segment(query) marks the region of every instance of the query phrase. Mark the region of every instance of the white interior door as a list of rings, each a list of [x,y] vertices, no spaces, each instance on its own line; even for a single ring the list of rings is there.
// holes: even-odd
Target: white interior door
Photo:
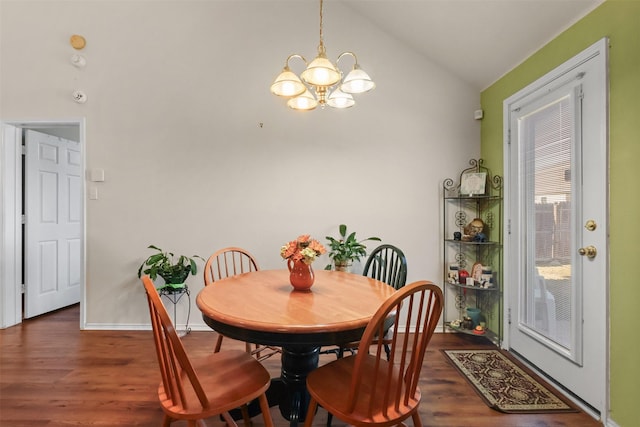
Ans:
[[[599,412],[606,410],[607,385],[608,265],[607,229],[608,195],[606,40],[602,40],[527,88],[505,101],[505,119],[508,123],[507,173],[506,216],[508,226],[505,252],[506,284],[509,288],[507,338],[509,347]]]
[[[25,130],[26,161],[25,166],[25,210],[26,214],[25,231],[25,317],[28,318],[76,303],[80,302],[82,246],[81,235],[82,198],[81,187],[81,156],[79,143],[48,135],[32,130]]]

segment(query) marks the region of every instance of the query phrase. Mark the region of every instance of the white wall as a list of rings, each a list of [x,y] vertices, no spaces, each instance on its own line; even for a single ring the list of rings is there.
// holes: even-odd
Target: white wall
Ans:
[[[479,94],[434,63],[403,46],[337,2],[325,3],[324,34],[329,57],[334,60],[343,50],[352,50],[379,86],[372,92],[358,96],[356,107],[346,111],[322,110],[305,113],[291,111],[267,89],[291,52],[313,58],[318,44],[318,4],[304,1],[1,1],[0,6],[0,120],[86,117],[87,167],[105,169],[106,182],[86,184],[99,190],[99,199],[87,201],[87,268],[86,311],[88,327],[130,327],[147,322],[148,312],[136,274],[139,264],[150,254],[149,243],[180,254],[206,256],[227,245],[243,246],[255,254],[263,269],[286,267],[279,255],[279,246],[305,232],[325,242],[324,236],[337,233],[338,224],[345,223],[362,238],[373,234],[404,249],[409,263],[408,281],[427,279],[441,282],[440,186],[443,178],[451,177],[479,152],[479,123],[473,119],[473,111],[479,108]],[[68,43],[72,33],[85,36],[87,68],[77,70],[68,60],[75,51]],[[79,88],[89,95],[86,105],[73,102],[70,93]],[[202,287],[200,275],[189,282],[195,293]],[[196,308],[192,313],[192,323],[203,325]],[[328,260],[322,258],[314,267],[322,269]],[[301,64],[293,62],[295,72]]]

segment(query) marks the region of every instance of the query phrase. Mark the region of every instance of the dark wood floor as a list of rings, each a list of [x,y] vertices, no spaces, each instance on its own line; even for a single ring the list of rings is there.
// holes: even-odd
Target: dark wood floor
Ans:
[[[9,427],[44,426],[159,426],[162,418],[156,395],[159,374],[150,331],[80,331],[78,327],[79,309],[73,306],[0,331],[0,425]],[[424,426],[492,427],[597,426],[602,425],[584,413],[510,415],[497,412],[487,407],[466,382],[448,363],[439,350],[449,348],[493,347],[477,337],[454,334],[436,334],[430,346],[422,372],[421,385],[423,396],[420,412]],[[212,351],[215,340],[215,332],[192,332],[182,339],[190,354],[194,356]],[[272,358],[264,363],[275,377],[279,371],[279,360]],[[280,415],[276,407],[272,412],[277,427],[289,425]],[[241,343],[229,340],[224,343],[225,348],[244,348]],[[316,417],[317,425],[325,425],[326,413],[322,412]],[[259,415],[253,419],[255,427],[264,425]],[[217,419],[210,419],[209,426],[224,425]],[[334,427],[344,427],[343,423],[334,419]]]

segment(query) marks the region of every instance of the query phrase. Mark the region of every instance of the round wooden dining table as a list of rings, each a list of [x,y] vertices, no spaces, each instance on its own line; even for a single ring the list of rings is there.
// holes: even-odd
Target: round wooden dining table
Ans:
[[[395,289],[383,282],[356,274],[324,270],[316,271],[314,284],[309,291],[295,291],[290,283],[288,270],[263,270],[238,275],[220,280],[204,288],[198,295],[196,301],[206,323],[214,330],[228,337],[246,342],[278,346],[282,348],[281,376],[273,381],[270,390],[270,403],[279,405],[281,414],[294,426],[305,418],[308,401],[306,386],[306,375],[318,366],[320,347],[341,344],[359,340],[370,320],[382,303],[394,293]]]

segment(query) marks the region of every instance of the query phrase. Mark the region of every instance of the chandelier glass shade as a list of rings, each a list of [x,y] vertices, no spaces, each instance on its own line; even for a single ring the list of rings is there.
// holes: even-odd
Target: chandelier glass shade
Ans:
[[[303,93],[299,95],[291,97],[287,102],[287,104],[290,108],[298,110],[311,110],[317,108],[318,102],[314,96],[309,92],[306,88]]]
[[[298,110],[314,110],[319,104],[322,108],[326,105],[335,108],[347,108],[354,105],[355,101],[352,95],[366,92],[375,88],[375,84],[366,72],[360,68],[356,55],[352,52],[347,51],[339,55],[335,65],[327,58],[323,38],[323,0],[320,0],[320,39],[317,57],[308,63],[304,57],[298,54],[292,54],[287,57],[284,68],[271,85],[270,89],[273,94],[282,97],[288,98],[287,104],[290,108]],[[355,62],[352,69],[345,77],[336,64],[345,56],[351,56]],[[290,69],[289,63],[294,57],[303,61],[306,67],[299,77]]]

